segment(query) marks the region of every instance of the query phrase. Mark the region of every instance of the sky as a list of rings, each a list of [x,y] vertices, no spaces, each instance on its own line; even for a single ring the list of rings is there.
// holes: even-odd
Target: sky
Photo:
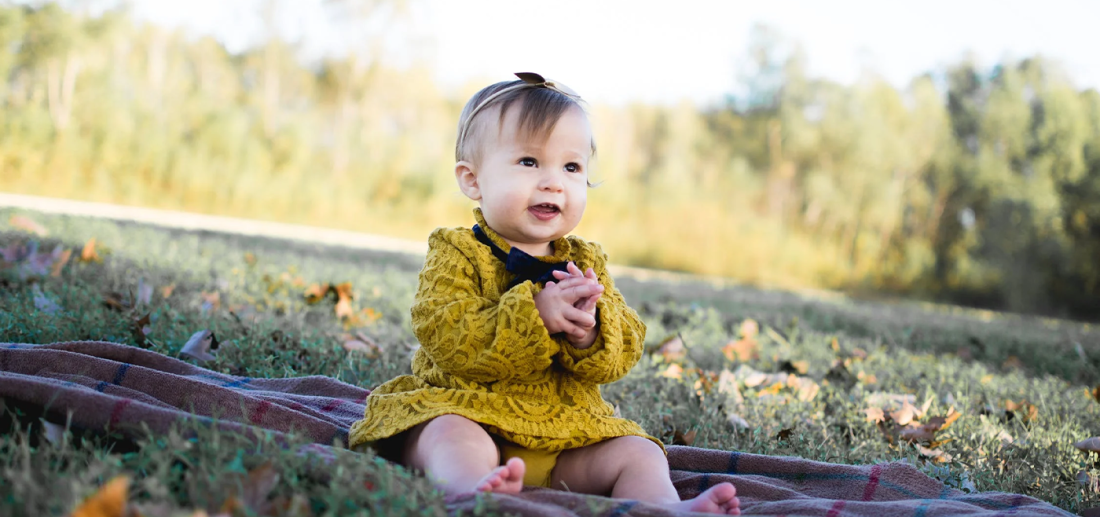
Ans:
[[[868,75],[878,75],[901,89],[922,72],[940,70],[970,54],[983,68],[1008,60],[1039,55],[1059,61],[1078,88],[1100,88],[1100,35],[1094,24],[1100,17],[1100,0],[1048,0],[1042,3],[1013,0],[923,0],[919,2],[852,0],[711,0],[556,0],[408,0],[408,12],[387,22],[384,57],[397,65],[426,61],[443,88],[455,89],[513,78],[511,72],[533,71],[568,85],[592,102],[617,104],[636,101],[670,104],[686,100],[700,104],[718,102],[740,91],[739,74],[744,74],[750,31],[759,22],[778,30],[785,39],[800,44],[807,55],[810,75],[850,84]],[[213,34],[235,51],[262,40],[261,0],[137,0],[132,3],[137,18],[184,29],[188,34]],[[320,0],[283,0],[278,26],[283,36],[300,44],[305,60],[367,44],[366,34],[381,34],[379,23],[368,25],[352,16],[333,17],[322,9]]]

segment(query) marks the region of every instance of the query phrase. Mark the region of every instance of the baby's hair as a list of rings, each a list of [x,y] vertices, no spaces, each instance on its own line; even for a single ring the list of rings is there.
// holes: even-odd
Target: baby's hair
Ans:
[[[569,110],[575,108],[584,111],[580,97],[566,93],[558,89],[529,83],[523,80],[499,82],[484,88],[475,94],[466,104],[459,118],[458,131],[455,152],[456,161],[476,161],[480,158],[481,144],[485,124],[482,115],[499,105],[498,120],[498,127],[502,124],[509,108],[516,102],[521,103],[518,122],[519,131],[527,138],[545,139],[553,130],[561,116]],[[594,139],[591,144],[592,156],[597,152]]]

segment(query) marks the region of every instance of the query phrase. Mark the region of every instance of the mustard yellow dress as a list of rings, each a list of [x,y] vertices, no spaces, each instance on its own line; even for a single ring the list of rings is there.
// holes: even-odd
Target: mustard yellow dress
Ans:
[[[591,266],[605,290],[597,304],[600,333],[591,347],[577,350],[562,337],[550,335],[538,315],[533,298],[543,287],[527,280],[507,290],[514,276],[486,245],[479,242],[470,228],[441,228],[432,232],[412,311],[412,328],[421,345],[413,357],[412,375],[399,376],[374,389],[367,398],[365,416],[352,426],[348,444],[353,447],[388,438],[441,415],[453,413],[483,424],[489,432],[527,449],[552,453],[593,444],[613,437],[637,435],[661,444],[633,421],[613,416],[614,407],[603,399],[598,386],[622,378],[642,356],[645,328],[635,311],[628,307],[606,270],[606,257],[599,245],[569,235],[553,242],[553,255],[536,259],[547,262],[573,261],[583,270]],[[494,243],[507,254],[511,247],[486,225],[479,209],[474,212],[477,223]]]

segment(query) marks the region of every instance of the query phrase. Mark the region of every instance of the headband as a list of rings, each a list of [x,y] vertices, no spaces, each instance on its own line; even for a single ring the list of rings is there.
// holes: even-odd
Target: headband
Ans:
[[[473,120],[477,113],[488,106],[496,99],[506,93],[522,89],[535,88],[546,88],[562,94],[576,101],[581,99],[579,95],[565,85],[546,79],[539,74],[528,72],[514,73],[522,82],[506,87],[490,95],[471,110],[460,129],[456,146],[456,152],[461,149],[464,142],[468,135]]]

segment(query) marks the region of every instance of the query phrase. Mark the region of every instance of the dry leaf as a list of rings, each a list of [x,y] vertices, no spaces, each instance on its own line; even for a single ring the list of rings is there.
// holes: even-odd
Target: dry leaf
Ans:
[[[885,420],[886,416],[884,412],[881,408],[875,407],[871,407],[863,410],[866,415],[866,420],[869,422],[882,422]]]
[[[740,332],[742,339],[752,339],[759,333],[759,326],[757,322],[752,319],[745,319],[740,326]]]
[[[68,262],[72,255],[72,249],[64,249],[57,257],[50,269],[50,276],[55,278],[60,276],[63,268]]]
[[[750,427],[749,423],[746,420],[736,413],[731,412],[727,412],[727,420],[732,426],[746,429]]]
[[[250,252],[246,252],[244,255],[244,260],[247,265],[251,267],[255,266],[257,262],[257,258],[254,254]]]
[[[70,517],[122,517],[126,514],[127,498],[130,480],[127,476],[120,475],[115,477],[102,487],[94,494],[85,499],[70,515]]]
[[[350,318],[354,312],[351,303],[353,298],[352,291],[352,286],[350,282],[345,282],[333,288],[337,296],[337,302],[335,306],[335,314],[340,319]]]
[[[678,335],[667,340],[659,347],[658,352],[664,359],[667,362],[677,361],[683,359],[686,354],[686,350],[682,338]]]
[[[130,308],[131,306],[130,302],[125,297],[123,294],[115,292],[109,292],[103,296],[103,305],[114,310],[122,311]]]
[[[952,455],[941,450],[933,449],[917,444],[916,448],[920,455],[925,458],[930,459],[935,463],[945,463],[949,462],[953,459]]]
[[[1019,369],[1023,367],[1023,363],[1018,357],[1014,356],[1009,356],[1002,365],[1002,368],[1007,369]]]
[[[145,315],[139,318],[135,318],[132,323],[131,330],[132,336],[138,346],[145,347],[147,346],[147,336],[152,332],[151,325],[150,314],[146,313]]]
[[[54,301],[43,292],[38,284],[33,284],[32,290],[34,307],[39,311],[52,316],[61,311],[61,306]]]
[[[372,339],[361,333],[357,333],[356,337],[346,336],[347,338],[342,345],[347,351],[362,352],[368,355],[368,357],[377,357],[381,352],[381,347]]]
[[[1011,400],[1006,400],[1005,405],[1006,409],[1010,417],[1020,418],[1021,421],[1025,423],[1032,421],[1037,417],[1038,410],[1036,406],[1024,400],[1019,403],[1017,403]]]
[[[139,280],[136,297],[136,304],[143,304],[147,305],[151,303],[153,292],[153,286],[145,283],[143,278]]]
[[[907,401],[898,409],[890,412],[891,419],[898,424],[903,426],[908,424],[921,416],[918,409]]]
[[[221,301],[220,298],[220,292],[215,291],[213,292],[209,292],[203,291],[200,295],[203,301],[201,307],[204,314],[212,310],[216,310],[220,308]]]
[[[103,262],[96,250],[96,239],[93,237],[87,241],[82,250],[80,258],[82,262]]]
[[[677,429],[674,433],[672,444],[677,445],[691,446],[694,442],[697,432],[696,430],[692,430],[686,433],[682,433]]]
[[[239,487],[239,493],[230,495],[221,506],[221,512],[232,515],[243,513],[255,515],[272,515],[281,514],[277,506],[277,501],[269,501],[270,494],[279,482],[280,475],[273,466],[272,462],[268,461],[250,471]]]
[[[323,285],[319,284],[313,284],[308,288],[307,288],[304,294],[307,303],[314,304],[318,302],[324,298],[330,289],[330,285],[328,284]]]
[[[200,365],[216,359],[209,351],[217,347],[218,343],[213,332],[209,330],[201,330],[192,335],[179,353],[180,356],[190,358],[194,360]]]
[[[683,374],[683,368],[679,365],[675,363],[672,363],[663,371],[658,375],[668,378],[677,379],[681,379]]]
[[[163,298],[166,299],[170,297],[174,291],[177,286],[173,283],[168,285],[161,288],[161,293]]]
[[[749,337],[736,341],[731,341],[721,349],[723,353],[731,362],[746,362],[751,360],[758,359],[758,343],[754,338]]]
[[[43,237],[47,235],[48,233],[47,229],[39,223],[27,217],[18,215],[14,215],[9,219],[9,223],[14,227],[37,235]]]

